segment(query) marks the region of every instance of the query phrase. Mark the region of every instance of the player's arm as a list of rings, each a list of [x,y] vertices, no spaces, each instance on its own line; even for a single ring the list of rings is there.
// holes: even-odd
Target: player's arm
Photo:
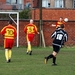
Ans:
[[[68,40],[68,35],[69,34],[65,33],[64,38],[64,42],[67,42]]]
[[[37,27],[34,25],[35,27],[35,33],[39,34]]]
[[[18,30],[14,29],[14,37],[18,36],[17,35],[17,31]]]
[[[4,35],[6,33],[5,29],[6,31],[6,27],[5,27],[1,30],[0,34]]]
[[[56,27],[56,24],[53,24],[50,26],[55,27]]]
[[[25,26],[24,31],[26,34],[27,32],[27,26]]]
[[[51,38],[54,38],[56,34],[56,31],[55,31],[51,34]]]

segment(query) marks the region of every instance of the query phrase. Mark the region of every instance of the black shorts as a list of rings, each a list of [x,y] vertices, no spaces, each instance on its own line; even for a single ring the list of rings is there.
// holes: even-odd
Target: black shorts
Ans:
[[[53,45],[53,51],[57,52],[58,53],[60,49],[60,46]]]

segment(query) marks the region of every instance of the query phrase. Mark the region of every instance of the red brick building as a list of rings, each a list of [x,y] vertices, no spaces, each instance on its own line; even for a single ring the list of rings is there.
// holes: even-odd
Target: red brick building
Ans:
[[[35,0],[0,0],[0,10],[22,10],[28,8],[37,7],[38,6],[37,3],[38,5],[38,0],[33,1]]]

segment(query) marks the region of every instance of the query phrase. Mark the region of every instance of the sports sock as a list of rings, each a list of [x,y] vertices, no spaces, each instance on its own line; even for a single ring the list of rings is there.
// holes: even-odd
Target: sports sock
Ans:
[[[31,45],[29,41],[28,43],[28,52],[32,51],[31,50]]]
[[[47,55],[47,59],[53,58],[54,57],[51,53],[48,57]]]
[[[12,51],[11,50],[7,50],[9,51],[9,59],[11,59]]]
[[[9,56],[8,49],[5,49],[5,57],[7,61],[9,60]]]
[[[53,57],[53,63],[56,64],[56,57]]]

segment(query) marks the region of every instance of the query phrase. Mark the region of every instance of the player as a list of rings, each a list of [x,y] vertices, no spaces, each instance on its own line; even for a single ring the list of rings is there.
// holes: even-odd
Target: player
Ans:
[[[45,65],[47,63],[48,59],[53,58],[53,65],[57,65],[56,62],[56,56],[60,50],[60,49],[62,46],[63,40],[65,40],[65,43],[68,39],[68,35],[64,30],[64,25],[62,23],[59,28],[55,30],[51,36],[52,39],[53,37],[53,44],[52,42],[53,48],[53,53],[46,57],[45,58]]]
[[[63,17],[60,17],[58,21],[57,20],[56,25],[53,25],[57,27],[55,28],[58,29],[62,23],[64,26],[64,31],[65,29],[65,25],[68,20],[66,22],[65,19],[67,18],[63,19]],[[62,48],[64,45],[64,41],[63,39]]]
[[[8,25],[4,27],[1,31],[1,33],[4,37],[4,43],[5,53],[6,61],[7,63],[11,62],[11,60],[12,50],[11,50],[13,46],[14,42],[14,40],[17,34],[16,29],[13,25],[12,27],[12,22],[11,19],[8,23]]]
[[[63,18],[61,16],[58,21],[57,21],[55,25],[53,24],[51,25],[56,27],[57,28],[61,26],[59,25],[63,24],[65,27],[65,22]]]
[[[37,28],[33,23],[33,21],[34,20],[30,19],[30,23],[25,26],[24,31],[26,33],[26,37],[28,46],[27,51],[27,55],[29,52],[29,55],[32,55],[31,42],[33,41],[34,37],[35,34],[39,34],[38,30],[37,32]]]

